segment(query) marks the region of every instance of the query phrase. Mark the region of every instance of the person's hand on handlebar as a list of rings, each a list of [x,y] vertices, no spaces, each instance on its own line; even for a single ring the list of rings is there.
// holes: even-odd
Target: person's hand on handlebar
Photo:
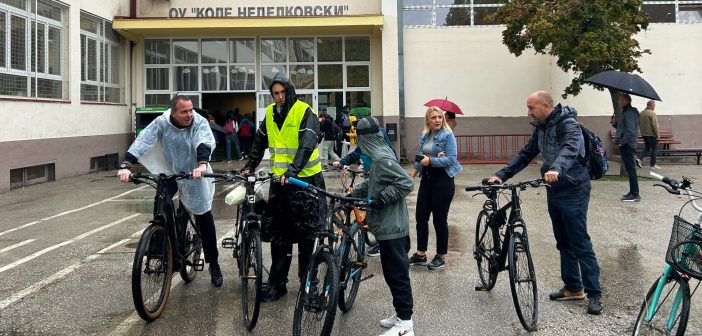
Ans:
[[[544,175],[544,181],[548,184],[552,184],[558,181],[559,173],[559,172],[551,170],[549,171],[547,171]]]
[[[499,177],[495,176],[492,176],[487,180],[488,184],[502,184],[503,182]]]
[[[342,167],[340,161],[334,161],[333,163],[332,161],[332,165],[334,168],[341,169]]]
[[[207,163],[201,162],[200,162],[196,168],[192,170],[192,177],[193,179],[197,179],[202,178],[202,175],[206,173],[207,167]]]
[[[125,183],[130,182],[130,178],[131,172],[128,168],[126,168],[118,170],[117,175],[119,177],[120,181]]]
[[[245,177],[249,177],[247,176],[251,175],[251,170],[248,168],[244,168],[239,172],[239,176]]]

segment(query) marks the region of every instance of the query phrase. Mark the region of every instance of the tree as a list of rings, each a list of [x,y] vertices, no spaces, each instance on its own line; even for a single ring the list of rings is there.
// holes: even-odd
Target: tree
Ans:
[[[641,10],[642,0],[511,0],[488,19],[507,25],[502,33],[503,42],[514,55],[519,56],[527,49],[532,48],[538,53],[554,56],[557,60],[557,66],[567,72],[571,70],[576,76],[562,94],[563,98],[580,93],[583,80],[601,71],[618,70],[627,72],[640,71],[637,60],[643,53],[633,35],[648,27],[649,16]],[[609,90],[615,106],[615,92]],[[614,114],[618,117],[616,106]]]
[[[457,8],[450,8],[448,13],[445,19],[445,25],[447,26],[466,25],[470,25],[471,22],[470,17],[470,9],[466,7],[461,7]],[[464,4],[470,4],[470,0],[455,0],[453,5]]]

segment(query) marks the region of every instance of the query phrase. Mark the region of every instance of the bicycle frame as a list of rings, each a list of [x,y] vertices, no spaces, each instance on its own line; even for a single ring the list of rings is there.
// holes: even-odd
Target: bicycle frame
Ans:
[[[666,281],[670,276],[671,272],[675,271],[672,266],[666,263],[662,274],[659,278],[658,284],[652,298],[651,305],[647,311],[646,320],[651,321],[655,315],[657,306]],[[677,315],[682,299],[682,292],[678,290],[675,298],[673,302],[673,306],[666,321],[666,331],[669,332],[674,327],[676,320],[675,316]],[[694,195],[689,188],[682,188],[684,193],[686,194],[692,207],[697,211],[697,222],[696,226],[699,228],[702,223],[702,207],[696,203]],[[661,175],[650,173],[655,177],[667,182]]]
[[[498,194],[497,190],[491,190],[489,195],[483,206],[484,209],[490,212],[489,225],[499,230],[503,225],[507,225],[505,236],[500,245],[496,246],[498,258],[497,265],[501,271],[506,269],[507,251],[510,238],[517,228],[521,228],[526,237],[526,230],[523,230],[524,227],[521,208],[519,200],[518,192],[526,187],[516,187],[511,190],[510,202],[496,210],[498,203]],[[509,216],[506,215],[509,210]]]

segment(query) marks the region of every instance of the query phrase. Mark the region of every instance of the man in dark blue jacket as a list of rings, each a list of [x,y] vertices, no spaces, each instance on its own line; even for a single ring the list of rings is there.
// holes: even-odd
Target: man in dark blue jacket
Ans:
[[[528,114],[534,126],[533,134],[527,144],[499,171],[489,181],[500,184],[524,169],[540,152],[544,160],[540,169],[546,183],[551,186],[547,189],[547,202],[555,237],[560,255],[561,275],[564,285],[562,289],[549,295],[550,300],[569,300],[584,299],[586,292],[589,300],[587,313],[600,314],[602,310],[599,277],[600,271],[587,229],[587,213],[591,186],[588,171],[579,158],[585,155],[584,139],[579,124],[575,118],[577,113],[572,107],[558,105],[554,109],[552,97],[546,91],[539,91],[530,95],[527,100]]]
[[[619,147],[622,161],[627,173],[629,181],[629,192],[621,197],[621,201],[628,202],[639,202],[640,198],[635,161],[637,143],[640,124],[640,115],[638,110],[631,106],[631,97],[627,94],[621,93],[618,98],[618,106],[622,111],[620,119],[617,124],[616,136],[614,141]]]

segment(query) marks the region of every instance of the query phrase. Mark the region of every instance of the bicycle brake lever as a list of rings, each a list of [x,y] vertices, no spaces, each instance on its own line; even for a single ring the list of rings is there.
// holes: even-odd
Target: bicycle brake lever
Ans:
[[[677,189],[673,189],[666,185],[662,184],[654,184],[654,186],[658,186],[663,188],[668,192],[672,194],[679,195],[681,194],[679,190]]]

